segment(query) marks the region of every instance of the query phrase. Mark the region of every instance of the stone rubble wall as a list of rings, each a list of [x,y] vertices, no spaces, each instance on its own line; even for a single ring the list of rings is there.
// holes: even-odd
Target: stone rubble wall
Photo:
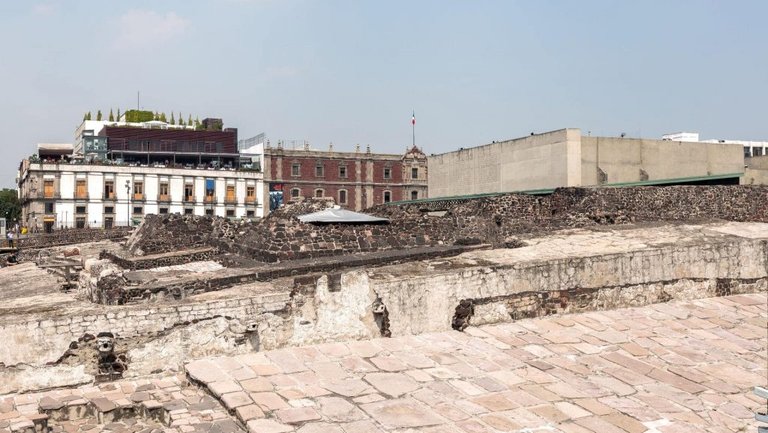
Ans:
[[[471,300],[476,307],[470,324],[489,324],[548,314],[592,310],[604,310],[663,302],[673,299],[690,299],[765,290],[768,285],[768,246],[764,240],[743,239],[692,245],[672,245],[660,248],[624,253],[539,262],[500,264],[434,272],[406,278],[368,279],[369,289],[376,293],[388,310],[392,335],[416,334],[449,330],[456,308],[462,300]],[[531,303],[536,303],[538,308],[532,309]]]
[[[130,235],[133,229],[132,227],[116,227],[111,229],[91,228],[75,229],[77,228],[57,230],[52,233],[35,234],[19,240],[19,245],[22,250],[27,249],[44,248],[105,240],[118,240]]]
[[[148,254],[175,251],[180,247],[193,248],[206,245],[264,262],[271,262],[332,256],[362,252],[394,250],[426,246],[485,243],[498,247],[519,246],[519,236],[567,228],[659,221],[689,222],[703,220],[718,220],[767,222],[768,218],[768,186],[683,186],[615,188],[561,188],[547,196],[508,194],[465,200],[449,200],[407,204],[378,205],[364,212],[391,219],[389,224],[350,225],[340,224],[317,225],[301,223],[294,216],[315,210],[322,205],[310,202],[275,213],[259,222],[230,221],[220,218],[174,215],[159,217],[148,217],[129,243],[130,252]]]

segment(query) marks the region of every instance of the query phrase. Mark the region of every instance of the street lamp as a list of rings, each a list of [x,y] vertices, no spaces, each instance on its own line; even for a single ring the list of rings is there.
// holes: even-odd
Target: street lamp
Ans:
[[[127,200],[127,226],[130,226],[130,191],[131,189],[130,180],[126,180],[125,183],[126,192]]]

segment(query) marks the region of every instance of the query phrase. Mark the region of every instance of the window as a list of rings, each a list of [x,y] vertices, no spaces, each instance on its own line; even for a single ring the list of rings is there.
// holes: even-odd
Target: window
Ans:
[[[418,179],[418,168],[412,168],[411,173],[411,178],[414,179]]]
[[[86,218],[84,217],[77,217],[75,223],[76,221],[76,228],[82,229],[86,227]]]
[[[293,198],[295,199],[300,197],[301,193],[300,189],[296,188],[295,188],[291,190],[291,198]]]
[[[206,209],[205,210],[205,215],[210,216],[214,215],[213,214],[213,209],[208,208]]]
[[[144,196],[143,191],[143,182],[134,182],[134,186],[133,191],[134,192],[133,196],[134,200],[143,200]]]
[[[315,176],[318,177],[324,177],[324,167],[322,163],[317,163],[316,167],[315,168]]]
[[[249,218],[253,218],[255,215],[255,211],[253,210],[247,210],[246,212],[246,216]]]
[[[54,181],[52,180],[44,180],[44,197],[47,198],[54,198]]]
[[[185,184],[184,201],[190,202],[194,201],[194,191],[193,184]]]
[[[291,174],[293,176],[300,176],[300,164],[296,163],[294,163],[293,165],[292,163]]]
[[[205,201],[208,202],[212,202],[214,201],[215,189],[215,180],[213,179],[206,179],[206,189],[205,194],[206,192]]]
[[[113,214],[114,212],[114,207],[112,206],[105,206],[104,209],[104,213],[107,214]]]
[[[411,200],[417,200],[418,198],[418,192],[416,191],[412,191],[411,194]]]
[[[106,229],[110,229],[112,228],[114,224],[114,220],[113,217],[109,216],[111,217],[105,217],[104,220],[104,228]]]
[[[386,179],[391,179],[391,168],[384,168],[383,171],[383,178]]]
[[[347,204],[347,191],[345,190],[339,190],[338,194],[339,200],[339,204]]]
[[[235,186],[233,185],[227,185],[226,188],[226,201],[232,203],[236,201],[235,192]]]
[[[227,209],[226,212],[226,216],[229,217],[235,217],[235,210],[233,209]]]
[[[763,151],[762,147],[752,147],[752,156],[761,156],[763,155]]]
[[[115,198],[114,189],[114,181],[105,181],[104,186],[104,199],[113,199]]]
[[[384,203],[388,203],[391,202],[391,192],[389,191],[384,191],[383,194],[383,201]]]
[[[45,213],[48,214],[53,214],[55,210],[54,203],[45,203]]]
[[[166,182],[164,182],[159,184],[159,200],[161,200],[165,201],[169,200],[169,184]]]
[[[84,180],[77,180],[76,183],[76,198],[87,198],[87,193],[86,180],[82,179]]]
[[[339,166],[339,178],[347,178],[347,167],[345,166]]]
[[[169,212],[169,208],[165,207],[160,207],[159,210],[159,214],[164,215],[168,214]]]
[[[76,214],[85,214],[86,212],[86,206],[76,206]]]
[[[193,209],[191,208],[185,208],[184,211],[184,215],[192,215],[193,213]]]
[[[315,192],[315,196],[316,198],[320,198],[324,197],[324,190],[322,189],[316,189]]]
[[[143,207],[141,206],[134,206],[133,209],[133,214],[138,215],[144,214],[143,213]]]
[[[255,188],[254,186],[247,186],[246,189],[246,202],[249,203],[255,203],[256,201]]]

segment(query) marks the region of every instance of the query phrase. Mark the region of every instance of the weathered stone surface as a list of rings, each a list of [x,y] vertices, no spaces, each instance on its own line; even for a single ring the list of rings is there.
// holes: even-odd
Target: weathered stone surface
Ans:
[[[447,422],[433,411],[419,403],[415,400],[406,398],[402,399],[388,400],[361,405],[362,410],[369,414],[373,419],[388,429],[412,427],[418,427],[442,424]]]

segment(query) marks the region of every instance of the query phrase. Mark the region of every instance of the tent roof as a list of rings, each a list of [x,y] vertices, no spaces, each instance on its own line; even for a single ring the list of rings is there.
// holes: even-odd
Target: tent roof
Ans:
[[[361,224],[370,223],[389,222],[389,219],[372,216],[343,209],[332,209],[328,209],[296,217],[301,221],[307,223],[352,223]]]

